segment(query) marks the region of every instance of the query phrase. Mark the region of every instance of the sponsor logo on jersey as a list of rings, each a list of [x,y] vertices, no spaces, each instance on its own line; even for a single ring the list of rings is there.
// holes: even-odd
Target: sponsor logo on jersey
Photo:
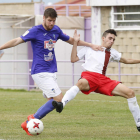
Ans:
[[[47,61],[52,61],[54,56],[51,51],[50,53],[49,51],[48,55],[45,55],[44,53],[44,60]]]
[[[56,41],[51,39],[47,41],[44,41],[44,49],[47,49],[51,51],[51,49],[52,51],[55,46]]]
[[[46,33],[42,34],[45,36],[48,34]]]

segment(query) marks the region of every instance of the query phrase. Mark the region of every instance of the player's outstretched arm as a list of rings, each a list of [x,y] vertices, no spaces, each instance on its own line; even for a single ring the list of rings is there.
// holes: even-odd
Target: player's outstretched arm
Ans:
[[[73,63],[78,61],[79,59],[77,55],[77,45],[80,39],[80,35],[81,34],[77,35],[77,30],[75,30],[74,35],[74,42],[71,54],[71,62]]]
[[[97,45],[90,43],[80,40],[78,43],[78,46],[84,46],[91,47],[93,50],[98,51],[98,50],[103,51],[103,47],[101,45]]]
[[[103,47],[100,45],[95,45],[91,43],[86,42],[81,40],[80,39],[77,45],[78,46],[84,46],[91,47],[93,50],[98,51],[98,50],[103,51]],[[69,42],[68,43],[73,45],[74,43],[74,38],[70,37],[71,38],[67,41],[65,42]]]
[[[24,42],[24,40],[20,37],[13,39],[4,44],[5,45],[0,46],[0,50],[1,50],[13,47],[19,44]]]
[[[121,63],[128,64],[135,64],[140,63],[140,60],[128,59],[122,58],[121,56],[120,61]]]

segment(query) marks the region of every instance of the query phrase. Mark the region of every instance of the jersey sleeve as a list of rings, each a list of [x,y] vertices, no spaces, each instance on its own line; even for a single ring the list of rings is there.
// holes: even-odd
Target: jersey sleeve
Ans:
[[[60,31],[58,40],[59,39],[60,39],[64,41],[68,41],[70,37],[62,32],[61,28]]]
[[[117,61],[115,62],[119,62],[121,57],[121,52],[120,54],[117,50],[113,49],[112,51],[112,55],[113,57],[112,62]]]
[[[87,47],[86,47],[82,48],[82,49],[78,51],[77,55],[79,59],[79,60],[84,58],[85,55],[87,50]]]
[[[33,40],[35,40],[36,36],[37,29],[34,27],[28,30],[22,35],[20,36],[25,42]]]

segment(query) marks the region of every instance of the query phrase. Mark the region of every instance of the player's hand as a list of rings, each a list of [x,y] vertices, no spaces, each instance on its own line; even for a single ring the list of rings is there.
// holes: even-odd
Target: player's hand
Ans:
[[[73,37],[75,42],[78,42],[80,39],[80,34],[77,35],[77,30],[75,28],[74,36]]]
[[[101,45],[97,45],[91,44],[91,48],[96,51],[103,51],[104,50],[102,46]]]

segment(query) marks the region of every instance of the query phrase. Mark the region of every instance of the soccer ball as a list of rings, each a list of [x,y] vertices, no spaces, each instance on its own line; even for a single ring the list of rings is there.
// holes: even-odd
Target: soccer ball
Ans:
[[[30,134],[35,135],[40,135],[38,134],[42,133],[43,129],[44,129],[43,122],[41,120],[37,119],[32,119],[27,123],[27,127]]]

